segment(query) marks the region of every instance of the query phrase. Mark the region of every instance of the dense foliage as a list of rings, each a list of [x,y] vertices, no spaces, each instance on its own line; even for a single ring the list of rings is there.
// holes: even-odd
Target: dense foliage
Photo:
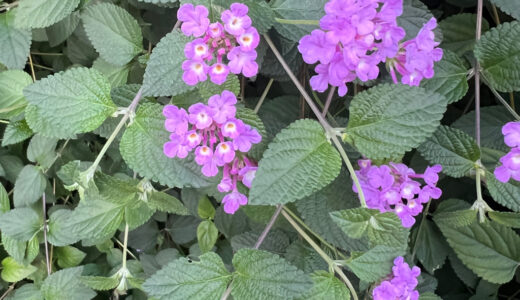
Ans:
[[[0,177],[1,299],[347,299],[520,299],[520,117],[516,111],[520,93],[520,0],[0,0]]]

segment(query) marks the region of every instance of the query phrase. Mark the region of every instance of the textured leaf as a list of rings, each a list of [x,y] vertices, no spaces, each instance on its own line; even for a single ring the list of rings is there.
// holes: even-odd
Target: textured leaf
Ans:
[[[5,188],[1,183],[0,186],[0,216],[10,210],[10,201],[9,196]]]
[[[143,39],[140,27],[138,23],[125,9],[110,3],[100,3],[100,4],[89,6],[82,14],[83,23],[88,36],[94,47],[100,54],[101,58],[110,63],[121,66],[127,63],[143,50],[142,47]]]
[[[60,0],[21,0],[16,12],[15,23],[17,27],[26,28],[42,28],[47,27],[65,18],[77,7],[81,0],[70,0],[66,1]]]
[[[164,118],[162,115],[162,106],[158,104],[152,104],[144,103],[139,109],[133,123],[128,127],[123,136],[120,143],[120,150],[123,158],[130,168],[140,174],[140,175],[149,179],[171,187],[176,187],[191,186],[196,187],[207,186],[211,184],[211,180],[202,175],[200,170],[200,166],[196,165],[191,156],[185,159],[176,158],[172,159],[165,156],[163,152],[163,144],[169,140],[169,134],[164,128]]]
[[[37,163],[41,167],[45,169],[51,167],[54,162],[56,158],[56,154],[55,149],[57,145],[58,139],[54,138],[50,138],[43,136],[39,134],[35,134],[31,140],[27,149],[27,158],[32,162]]]
[[[38,237],[34,236],[30,241],[20,241],[10,237],[6,235],[2,235],[2,243],[5,250],[8,254],[20,264],[27,265],[31,263],[38,255],[40,250]]]
[[[97,70],[106,76],[112,87],[117,87],[126,84],[128,77],[130,69],[128,65],[118,66],[112,64],[99,57],[94,62],[92,68]]]
[[[362,254],[357,256],[346,262],[346,265],[362,280],[369,282],[374,282],[391,273],[394,259],[398,256],[403,255],[402,249],[389,247],[383,245],[379,245]]]
[[[433,136],[419,146],[418,150],[424,158],[432,164],[441,164],[443,173],[453,177],[462,177],[468,173],[475,165],[480,156],[480,150],[473,138],[462,131],[445,126],[440,126]]]
[[[61,300],[78,299],[83,299],[87,300],[95,297],[96,293],[92,290],[81,283],[80,278],[83,268],[84,267],[77,267],[73,268],[67,268],[53,273],[46,278],[43,283],[41,289],[45,299]]]
[[[2,146],[12,145],[23,141],[27,139],[32,136],[33,132],[32,131],[24,119],[17,121],[11,121],[7,126],[4,133],[2,140]]]
[[[218,230],[213,222],[209,220],[204,220],[198,225],[197,230],[197,234],[198,244],[200,249],[202,253],[206,253],[212,249],[216,242],[219,234]]]
[[[79,12],[74,12],[63,19],[59,22],[47,28],[46,29],[46,33],[49,40],[49,44],[53,47],[57,46],[63,42],[73,33],[80,22],[80,17]]]
[[[212,252],[199,256],[200,262],[192,261],[185,258],[181,258],[173,261],[145,281],[143,285],[143,290],[151,296],[159,300],[180,299],[220,299],[232,277],[232,276],[227,270],[219,256]]]
[[[430,91],[438,93],[446,97],[448,104],[459,101],[463,97],[465,96],[468,90],[468,85],[466,77],[467,75],[467,68],[463,60],[453,53],[453,52],[445,50],[441,61],[434,65],[435,76],[431,79],[424,80],[421,85],[421,86]]]
[[[486,81],[494,88],[502,92],[520,91],[520,22],[514,21],[515,22],[501,24],[487,32],[483,35],[481,40],[476,44],[474,52],[475,56],[480,63],[483,70],[483,75]]]
[[[15,183],[13,200],[16,207],[28,206],[36,202],[41,198],[44,191],[46,187],[47,181],[45,177],[42,173],[40,169],[33,165],[26,165],[19,174]]]
[[[469,51],[473,50],[475,43],[475,38],[476,22],[477,18],[476,14],[462,13],[464,14],[456,14],[448,17],[440,22],[439,25],[443,33],[443,41],[440,47],[454,52],[460,56]],[[482,21],[482,27],[483,33],[489,29],[489,24],[484,18]]]
[[[8,71],[0,72],[0,110],[3,111],[0,115],[3,118],[9,118],[17,115],[21,113],[26,105],[27,102],[23,94],[23,89],[32,83],[30,75],[23,71],[19,70],[10,70]],[[2,42],[0,40],[0,48]]]
[[[286,248],[286,252],[284,256],[290,263],[306,273],[327,270],[328,267],[326,263],[315,250],[311,247],[306,245],[304,241],[300,240],[297,240],[290,245],[290,246]],[[314,286],[316,288],[317,281],[311,273],[311,278],[313,276]],[[312,293],[312,289],[310,292]]]
[[[423,293],[419,295],[419,300],[442,300],[442,298],[438,296],[431,292],[426,292],[428,293]]]
[[[9,282],[17,282],[25,278],[35,272],[38,269],[32,265],[28,265],[24,266],[24,265],[17,262],[11,257],[6,257],[1,262],[2,266],[1,277],[4,281]]]
[[[292,20],[319,20],[325,13],[323,8],[326,2],[325,0],[275,0],[277,1],[272,1],[271,6],[277,18]],[[314,29],[319,27],[316,25],[302,25],[284,24],[275,22],[274,27],[281,35],[297,43],[304,35],[309,34]]]
[[[506,0],[491,0],[491,2],[501,9],[504,12],[517,19],[518,20],[520,20],[520,2],[516,1]]]
[[[14,294],[12,298],[9,298],[9,300],[44,300],[41,293],[40,289],[34,284],[30,283],[28,283],[16,288],[13,292]]]
[[[33,209],[26,207],[16,208],[5,213],[0,216],[0,228],[2,233],[17,240],[24,241],[31,240],[34,235],[41,229],[42,223],[41,217]]]
[[[176,30],[164,36],[154,49],[147,64],[146,70],[144,75],[143,84],[143,94],[153,96],[175,96],[194,89],[194,87],[189,86],[182,81],[182,64],[185,59],[184,55],[180,55],[184,50],[184,45],[191,40],[180,32]]]
[[[213,219],[215,215],[216,211],[213,205],[209,199],[208,197],[204,196],[199,199],[199,200],[197,208],[197,212],[199,217],[203,219]]]
[[[516,228],[520,228],[520,214],[518,213],[506,212],[493,211],[489,211],[491,212],[488,212],[488,217],[489,215],[490,219],[502,225],[509,227]]]
[[[48,223],[48,232],[47,236],[49,243],[55,246],[64,246],[72,244],[76,242],[80,239],[71,228],[68,227],[68,222],[72,216],[73,212],[67,209],[60,209],[55,211],[50,215]]]
[[[324,187],[337,177],[341,168],[341,160],[338,153],[328,141],[319,123],[312,120],[301,120],[293,123],[287,128],[278,134],[265,152],[257,170],[250,192],[249,203],[254,205],[288,203],[308,196]]]
[[[290,244],[290,240],[288,236],[282,231],[278,229],[272,229],[266,237],[263,242],[258,249],[268,251],[277,254],[281,255],[286,252],[287,248]],[[231,243],[232,247],[235,252],[243,248],[253,248],[258,240],[261,232],[257,230],[255,231],[249,231],[235,236],[231,239]]]
[[[496,179],[493,173],[486,171],[486,185],[489,192],[495,201],[506,207],[507,207],[516,212],[520,212],[520,183],[512,180],[506,183],[501,182]]]
[[[457,255],[467,267],[486,280],[495,283],[505,283],[511,280],[515,273],[516,269],[520,263],[520,237],[512,230],[499,224],[492,222],[480,223],[476,222],[468,226],[456,228],[438,223],[442,232]]]
[[[418,232],[416,236],[414,247],[416,250],[417,257],[425,269],[431,274],[436,270],[442,267],[449,253],[449,249],[441,233],[434,223],[428,219],[424,219],[419,226]]]
[[[479,278],[475,273],[465,266],[462,262],[457,256],[453,250],[452,249],[449,258],[451,266],[458,278],[462,280],[466,285],[472,288],[476,287],[479,280]]]
[[[37,107],[39,116],[46,122],[49,128],[59,130],[52,137],[66,138],[73,134],[91,131],[100,126],[106,118],[116,111],[116,107],[110,97],[110,85],[105,77],[98,72],[92,69],[82,68],[74,68],[64,72],[53,75],[38,81],[24,89],[24,94],[30,104]],[[30,117],[27,120],[31,129],[37,132],[41,129],[41,125],[30,122]]]
[[[353,145],[365,156],[372,159],[395,158],[401,156],[406,152],[418,146],[435,131],[446,109],[447,101],[443,96],[426,90],[422,88],[403,85],[391,85],[385,84],[374,87],[355,96],[350,106],[350,116],[348,126],[346,130],[346,140]]]
[[[81,282],[87,286],[95,290],[106,291],[104,290],[109,290],[113,289],[117,287],[119,283],[118,279],[114,277],[89,276],[81,276]]]
[[[334,276],[335,275],[325,271],[318,271],[310,275],[314,284],[310,291],[304,295],[301,299],[329,300],[350,300],[350,293],[344,283]]]
[[[405,29],[406,33],[404,40],[408,40],[416,37],[421,28],[430,20],[433,16],[426,6],[422,2],[418,0],[403,0],[403,11],[402,15],[398,17],[397,21],[398,25]],[[440,40],[439,38],[441,34],[437,28],[435,31],[436,40]]]
[[[309,276],[288,263],[283,259],[276,255],[265,251],[249,249],[241,249],[233,256],[233,265],[236,271],[233,283],[232,295],[236,300],[245,299],[293,299],[301,295],[311,288],[312,284]]]
[[[32,36],[31,31],[14,27],[15,11],[12,11],[0,14],[0,63],[4,65],[9,69],[24,69],[29,54]]]
[[[68,268],[78,266],[86,256],[86,253],[74,247],[70,246],[63,247],[58,247],[54,249],[57,260],[58,265],[62,268]]]
[[[152,192],[150,199],[148,201],[148,206],[153,209],[160,211],[180,215],[189,215],[187,208],[176,198],[168,194],[161,192]]]

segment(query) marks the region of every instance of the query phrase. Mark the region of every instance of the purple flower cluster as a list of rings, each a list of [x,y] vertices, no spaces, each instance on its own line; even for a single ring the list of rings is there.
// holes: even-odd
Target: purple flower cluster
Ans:
[[[209,98],[208,105],[198,103],[191,105],[187,111],[174,105],[166,105],[162,111],[166,118],[165,127],[170,133],[170,140],[164,144],[163,151],[165,155],[171,157],[185,158],[193,149],[195,154],[195,162],[202,167],[201,171],[205,176],[210,177],[216,176],[219,172],[219,167],[223,167],[223,177],[217,189],[223,193],[231,192],[223,198],[224,209],[226,213],[233,214],[242,205],[247,204],[247,197],[238,191],[236,182],[241,181],[246,187],[250,188],[257,169],[257,164],[242,154],[249,151],[253,144],[259,143],[262,137],[255,129],[235,117],[237,99],[232,92],[226,90],[220,95],[214,95]]]
[[[509,181],[512,176],[515,181],[520,181],[520,122],[510,122],[503,126],[502,131],[503,136],[504,134],[504,141],[508,146],[512,148],[506,155],[500,158],[501,166],[499,166],[494,170],[494,174],[496,178],[500,181],[505,183]]]
[[[417,300],[419,297],[419,292],[415,289],[418,283],[417,277],[420,275],[421,271],[417,266],[410,268],[408,264],[405,262],[403,257],[397,257],[394,261],[394,265],[392,268],[392,273],[389,279],[383,281],[374,289],[372,294],[374,300]]]
[[[432,199],[440,199],[442,192],[436,185],[439,179],[438,174],[442,169],[441,165],[435,165],[431,167],[427,167],[423,174],[418,174],[412,169],[401,163],[390,163],[389,165],[373,166],[370,160],[366,159],[357,161],[361,169],[355,172],[358,178],[366,200],[367,207],[385,212],[392,211],[400,218],[403,226],[409,228],[416,222],[414,217],[422,213],[423,205]],[[418,179],[422,179],[426,184],[422,186]],[[353,188],[354,192],[359,193],[354,183]]]
[[[236,74],[242,74],[247,77],[255,76],[259,70],[256,62],[257,54],[255,50],[260,40],[257,30],[251,26],[252,22],[248,14],[248,7],[240,3],[232,3],[229,10],[222,11],[221,18],[222,22],[209,23],[208,14],[208,9],[201,5],[194,6],[188,3],[181,6],[177,12],[178,20],[182,21],[181,30],[187,36],[193,36],[197,38],[186,44],[184,52],[187,59],[182,65],[184,82],[189,85],[195,85],[199,82],[206,80],[208,75],[213,83],[220,85],[225,82],[229,72]],[[227,57],[227,65],[222,59]]]
[[[379,76],[379,62],[391,62],[390,67],[395,75],[394,68],[403,75],[403,83],[414,85],[424,77],[430,78],[433,72],[431,60],[438,61],[442,55],[442,49],[433,49],[438,44],[433,41],[432,27],[436,26],[435,19],[429,21],[414,40],[399,44],[406,34],[405,30],[397,25],[397,17],[402,14],[403,6],[402,0],[330,0],[325,6],[325,16],[320,19],[320,28],[301,38],[298,48],[305,62],[309,64],[319,63],[315,69],[316,75],[311,78],[310,83],[313,89],[320,92],[325,91],[330,85],[338,87],[338,93],[341,97],[347,93],[347,83],[359,78],[362,82],[375,79]]]

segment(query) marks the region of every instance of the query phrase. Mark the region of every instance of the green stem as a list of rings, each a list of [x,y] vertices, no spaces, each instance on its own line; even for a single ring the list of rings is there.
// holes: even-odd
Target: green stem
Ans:
[[[520,121],[520,114],[519,116],[516,112],[500,94],[491,86],[483,75],[482,74],[482,79],[486,84],[494,95],[509,112],[517,121]]]
[[[302,25],[319,25],[319,20],[315,20],[291,19],[287,19],[275,18],[275,21],[282,24]]]
[[[125,225],[124,237],[123,246],[123,252],[122,265],[122,269],[126,269],[127,257],[127,250],[128,240],[129,226],[127,222]]]
[[[334,270],[346,284],[352,295],[354,300],[358,300],[357,294],[351,282],[335,262],[315,243],[313,239],[308,236],[305,232],[291,217],[288,213],[283,210],[282,209],[281,213],[287,220],[298,232],[311,246],[327,263],[330,267],[331,265]]]
[[[275,80],[271,78],[268,83],[261,96],[254,110],[255,114],[258,113],[258,112],[264,101],[267,96],[268,93],[274,81]]]

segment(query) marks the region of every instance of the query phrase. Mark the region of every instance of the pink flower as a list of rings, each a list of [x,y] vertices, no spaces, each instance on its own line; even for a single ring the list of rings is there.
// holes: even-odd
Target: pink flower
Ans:
[[[224,27],[227,32],[233,35],[238,36],[242,34],[245,30],[251,26],[251,19],[247,15],[248,11],[248,7],[246,5],[239,3],[234,3],[230,5],[230,10],[226,10],[222,13],[221,18],[224,23]]]
[[[250,125],[244,124],[238,136],[233,141],[233,145],[235,150],[238,150],[242,152],[247,152],[251,149],[252,145],[252,144],[256,144],[260,142],[262,138],[260,134],[254,129],[252,129]]]
[[[170,132],[176,133],[179,135],[185,134],[188,128],[188,117],[187,112],[183,109],[173,105],[166,105],[163,109],[163,114],[166,118],[165,123],[165,128]]]
[[[510,147],[519,147],[520,145],[520,122],[509,122],[503,126],[502,129],[502,133],[504,136],[504,143]]]
[[[236,190],[233,191],[233,192],[225,196],[222,201],[222,204],[224,204],[224,211],[229,214],[234,214],[238,209],[241,205],[246,205],[248,201],[247,197]]]
[[[201,61],[207,58],[211,55],[209,51],[209,47],[203,39],[199,38],[194,40],[193,41],[186,44],[184,52],[186,57],[189,59],[196,61]]]
[[[185,35],[190,36],[192,35],[196,37],[201,36],[204,34],[209,24],[208,13],[207,8],[201,5],[197,5],[195,8],[192,3],[188,3],[181,6],[178,11],[177,16],[178,20],[183,22],[181,28],[182,31]]]
[[[165,155],[171,158],[175,157],[184,158],[189,154],[188,147],[185,145],[183,137],[173,133],[170,136],[170,141],[165,143],[163,146],[163,151]]]
[[[242,34],[237,37],[237,41],[240,45],[240,49],[245,52],[253,50],[258,46],[260,41],[260,37],[257,31],[254,27],[249,27],[251,28],[246,29]]]
[[[319,61],[323,64],[328,64],[332,59],[336,51],[336,44],[328,41],[325,33],[321,30],[317,29],[312,31],[310,35],[304,36],[299,42],[298,49],[302,55],[304,61],[309,64],[313,64]]]
[[[182,67],[184,71],[182,78],[185,83],[189,85],[195,85],[199,82],[207,80],[207,73],[208,67],[205,62],[198,61],[188,60],[183,62]]]
[[[234,151],[230,142],[222,142],[217,145],[215,152],[215,156],[217,163],[217,165],[222,166],[228,163],[232,162],[235,157],[235,151]]]
[[[246,187],[251,188],[252,182],[255,177],[258,167],[254,166],[246,166],[240,170],[239,175],[242,176],[242,182]]]
[[[233,119],[229,119],[225,124],[224,123],[221,129],[222,131],[222,135],[229,138],[234,139],[239,136],[241,131],[243,130],[242,128],[244,125],[242,121]]]
[[[235,117],[236,110],[235,105],[237,102],[235,95],[229,91],[224,90],[221,95],[214,95],[210,97],[208,101],[208,105],[212,112],[213,120],[219,124],[226,122],[227,120]]]
[[[415,265],[412,269],[404,260],[404,258],[399,256],[394,261],[394,265],[392,268],[391,278],[380,283],[373,291],[372,295],[374,300],[404,299],[409,300],[415,300],[419,299],[419,293],[416,289],[418,282],[417,278],[422,271]]]
[[[217,63],[212,66],[211,67],[209,71],[209,75],[212,82],[218,85],[219,85],[223,84],[226,80],[227,76],[229,72],[229,67],[224,64],[220,63]]]
[[[495,176],[499,181],[504,182],[508,182],[512,176],[515,181],[520,181],[520,148],[514,148],[504,156],[500,158],[500,162],[502,165],[496,168],[494,172]]]
[[[254,50],[247,52],[242,51],[241,49],[237,47],[232,50],[228,53],[227,57],[229,60],[228,66],[230,71],[235,74],[243,74],[247,77],[251,77],[255,76],[258,72],[258,65],[256,62],[257,54]]]
[[[192,105],[189,109],[189,121],[190,123],[195,125],[198,129],[203,129],[209,127],[212,123],[213,121],[211,115],[211,109],[205,105],[201,103],[199,103]]]

